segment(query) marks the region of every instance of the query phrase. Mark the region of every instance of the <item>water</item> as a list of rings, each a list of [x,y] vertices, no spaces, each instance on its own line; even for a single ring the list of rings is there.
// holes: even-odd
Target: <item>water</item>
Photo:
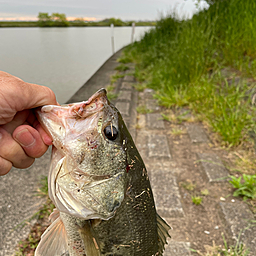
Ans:
[[[98,28],[90,27],[68,28],[0,28],[0,70],[5,71],[22,79],[27,82],[40,84],[50,87],[55,93],[59,103],[64,103],[85,83],[106,60],[112,55],[111,36],[111,29],[108,27],[100,27]],[[114,28],[115,48],[115,52],[130,43],[132,27],[118,27]],[[144,33],[151,28],[148,27],[135,27],[135,39],[139,40]]]

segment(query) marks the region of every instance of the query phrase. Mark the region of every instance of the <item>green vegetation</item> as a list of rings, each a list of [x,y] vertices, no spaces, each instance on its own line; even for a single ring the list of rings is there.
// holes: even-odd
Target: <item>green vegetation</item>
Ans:
[[[196,187],[196,184],[192,183],[193,182],[189,180],[185,180],[187,181],[181,183],[181,186],[185,189],[189,191],[194,191]]]
[[[66,19],[66,15],[64,14],[56,13],[52,13],[52,15],[50,15],[47,13],[41,13],[41,11],[38,15],[38,23],[37,23],[39,27],[65,27],[69,26],[69,23]]]
[[[61,13],[52,13],[52,14],[39,12],[38,17],[38,21],[0,21],[0,27],[55,27],[61,27],[74,26],[78,27],[85,26],[109,26],[114,23],[114,26],[132,26],[133,22],[138,26],[155,26],[157,22],[153,21],[137,21],[139,22],[132,21],[122,21],[121,19],[111,18],[106,19],[99,21],[86,21],[82,18],[78,18],[69,22],[66,18],[66,15]]]
[[[37,26],[37,22],[35,21],[0,21],[0,27],[35,27]]]
[[[36,224],[32,226],[29,236],[25,239],[19,242],[17,250],[14,255],[17,256],[21,256],[34,255],[35,248],[36,248],[41,238],[41,236],[46,229],[50,223],[48,219],[49,216],[55,207],[50,199],[49,200],[48,193],[48,181],[47,176],[43,176],[40,182],[37,195],[36,196],[42,197],[46,200],[45,204],[41,207],[39,211],[35,213],[32,217],[23,223],[21,224],[23,225],[27,224],[33,219],[37,219],[37,220]]]
[[[191,198],[193,203],[196,205],[200,205],[202,202],[202,198],[199,196],[192,196]]]
[[[213,246],[207,246],[207,252],[206,254],[196,251],[200,256],[248,256],[249,254],[249,250],[245,248],[245,246],[241,243],[240,239],[240,235],[235,245],[233,245],[229,246],[223,234],[222,234],[224,245],[225,246],[216,246],[214,242],[213,241]]]
[[[151,112],[150,108],[149,110],[145,105],[141,105],[137,107],[136,110],[139,114],[146,114]]]
[[[114,69],[121,72],[127,71],[125,70],[129,70],[129,67],[123,64],[121,64]]]
[[[254,143],[251,134],[255,134],[256,127],[253,118],[255,114],[255,108],[251,103],[252,96],[255,91],[252,81],[255,77],[256,65],[256,18],[255,14],[256,8],[256,2],[248,0],[224,0],[222,1],[214,1],[208,10],[202,10],[196,14],[189,20],[180,20],[174,12],[157,22],[156,27],[147,32],[141,42],[136,42],[126,50],[126,57],[132,59],[137,64],[135,73],[139,81],[146,83],[148,87],[153,88],[161,105],[168,107],[189,107],[200,120],[205,120],[219,136],[219,140],[224,146],[235,147],[242,144],[250,147]],[[237,81],[238,76],[245,79]]]
[[[254,199],[256,198],[256,175],[249,175],[243,174],[243,182],[241,181],[242,177],[239,177],[231,176],[231,180],[229,181],[233,186],[236,189],[234,193],[233,192],[233,196],[242,196],[244,200],[249,199],[247,198]]]

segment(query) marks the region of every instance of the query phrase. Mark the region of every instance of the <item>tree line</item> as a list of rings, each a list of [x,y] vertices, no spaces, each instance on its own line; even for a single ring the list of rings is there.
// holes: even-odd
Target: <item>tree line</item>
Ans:
[[[58,27],[79,26],[109,26],[114,23],[114,26],[131,26],[134,21],[123,21],[120,19],[112,18],[108,18],[101,21],[90,21],[86,22],[83,18],[78,18],[73,21],[69,21],[66,19],[66,15],[62,13],[52,13],[52,14],[39,12],[38,17],[37,25],[40,27]],[[155,21],[139,21],[135,23],[138,26],[153,26],[155,25]]]

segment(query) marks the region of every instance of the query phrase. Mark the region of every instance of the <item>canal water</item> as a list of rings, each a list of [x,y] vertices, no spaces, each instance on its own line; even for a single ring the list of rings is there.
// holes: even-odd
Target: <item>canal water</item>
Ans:
[[[27,82],[40,84],[50,87],[55,93],[59,103],[63,103],[67,101],[96,71],[112,54],[112,47],[111,40],[112,32],[110,27],[71,27],[67,28],[0,28],[0,70],[5,71],[22,79]],[[117,51],[131,42],[132,27],[116,27],[114,30],[114,41],[115,51]],[[135,27],[135,40],[139,40],[150,27]]]

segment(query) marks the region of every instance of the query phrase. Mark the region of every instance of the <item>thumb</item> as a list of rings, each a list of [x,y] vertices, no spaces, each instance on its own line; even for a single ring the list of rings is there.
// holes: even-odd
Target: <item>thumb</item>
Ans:
[[[34,108],[45,105],[55,105],[57,104],[56,97],[53,91],[49,88],[48,87],[35,84],[25,83],[26,85],[24,89],[24,96],[25,96],[21,102],[22,102],[22,106],[19,106],[24,109],[22,109],[17,110],[19,111],[25,109],[29,109]]]

